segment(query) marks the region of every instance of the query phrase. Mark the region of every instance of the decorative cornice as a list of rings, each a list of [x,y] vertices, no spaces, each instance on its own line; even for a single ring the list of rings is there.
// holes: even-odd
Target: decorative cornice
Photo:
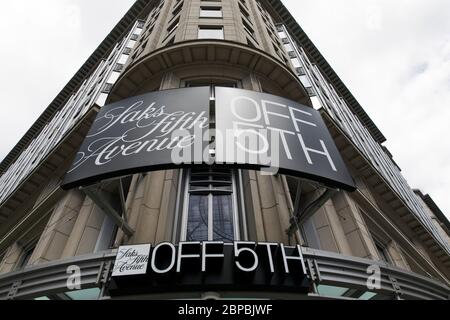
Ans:
[[[296,75],[282,63],[263,51],[249,47],[237,42],[220,40],[191,40],[180,42],[171,46],[163,47],[144,56],[131,64],[120,77],[112,89],[107,104],[139,94],[140,85],[144,83],[149,79],[168,71],[186,67],[207,65],[211,60],[214,65],[227,66],[251,71],[277,84],[284,93],[287,98],[312,107],[312,104],[305,89]]]

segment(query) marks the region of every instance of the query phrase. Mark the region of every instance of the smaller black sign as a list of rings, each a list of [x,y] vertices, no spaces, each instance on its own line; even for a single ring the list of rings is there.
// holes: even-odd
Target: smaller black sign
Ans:
[[[145,245],[121,247],[116,260],[111,284],[109,288],[111,296],[118,296],[155,293],[209,291],[221,291],[248,292],[257,291],[303,293],[307,293],[310,287],[300,246],[286,248],[283,244],[271,243],[237,242],[228,245],[221,242],[189,242],[176,245],[169,243],[163,243],[151,248]],[[147,264],[147,269],[142,269],[143,264]]]

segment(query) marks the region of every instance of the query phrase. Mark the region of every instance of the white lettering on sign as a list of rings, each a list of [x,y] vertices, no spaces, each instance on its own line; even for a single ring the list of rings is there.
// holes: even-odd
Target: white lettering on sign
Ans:
[[[86,186],[101,180],[142,172],[177,168],[181,165],[227,165],[240,166],[246,169],[261,169],[263,175],[281,173],[316,180],[332,187],[354,190],[354,183],[319,112],[290,100],[263,93],[258,93],[244,90],[219,87],[215,89],[215,117],[212,112],[209,87],[201,87],[155,92],[121,101],[102,108],[63,182],[62,188],[67,190],[82,185]],[[192,261],[192,257],[182,255],[176,259],[177,268],[184,260]]]
[[[309,165],[315,165],[311,155],[313,154],[323,156],[327,159],[333,171],[338,172],[337,168],[328,149],[323,140],[319,140],[322,149],[317,149],[307,146],[302,135],[303,131],[301,126],[317,127],[312,118],[313,114],[287,105],[276,102],[263,99],[259,101],[245,96],[239,96],[232,99],[231,104],[232,115],[240,121],[233,121],[236,143],[239,148],[246,152],[256,154],[267,154],[270,146],[274,145],[269,143],[267,137],[263,132],[264,127],[274,133],[278,134],[287,159],[294,160],[290,149],[294,146],[289,146],[286,136],[295,136],[299,141],[306,159]],[[287,119],[291,128],[283,128],[275,127],[273,123],[277,118],[282,119]],[[239,107],[239,103],[243,103],[246,101],[250,101],[251,108],[244,109]],[[250,146],[259,146],[259,149],[253,150],[246,146],[242,141],[250,141]],[[260,123],[263,118],[265,126]],[[230,145],[230,143],[222,143],[222,145]],[[246,134],[244,138],[241,137],[244,132]],[[242,127],[248,127],[243,131]],[[277,155],[272,154],[272,158]],[[251,109],[251,115],[248,114]],[[253,141],[258,141],[258,143],[252,142]],[[252,140],[251,134],[254,136]]]
[[[113,277],[135,275],[145,275],[147,271],[151,247],[151,245],[137,245],[135,246],[124,246],[119,248],[116,259],[112,275]]]
[[[152,250],[151,245],[124,246],[119,248],[114,268],[113,276],[143,275],[150,272],[158,275],[167,274],[171,272],[181,273],[187,270],[192,271],[192,265],[198,265],[197,272],[207,273],[209,265],[223,264],[226,260],[225,247],[230,245],[229,260],[232,264],[228,267],[233,267],[238,271],[246,273],[252,273],[261,268],[275,274],[277,264],[279,266],[277,271],[286,274],[292,273],[294,264],[296,272],[300,271],[303,274],[307,274],[300,245],[290,248],[291,255],[287,253],[287,249],[283,244],[271,243],[262,243],[239,241],[229,244],[213,241],[205,242],[182,242],[176,245],[166,242],[156,245]],[[272,254],[278,251],[280,255]]]
[[[106,112],[103,116],[98,118],[95,122],[103,125],[86,137],[91,141],[86,150],[78,153],[76,162],[68,173],[75,171],[87,161],[93,159],[96,166],[102,166],[112,161],[116,158],[127,157],[137,155],[141,153],[148,153],[167,150],[182,149],[193,145],[196,137],[191,135],[187,136],[173,136],[173,133],[180,130],[188,132],[197,127],[204,129],[208,128],[208,116],[206,112],[201,113],[180,111],[167,113],[165,106],[156,107],[154,103],[142,110],[137,110],[143,107],[143,101],[139,101],[128,107],[119,107]],[[106,131],[112,128],[116,128],[120,135],[105,135]],[[120,131],[121,125],[128,125],[125,130]],[[130,124],[135,126],[129,129]]]

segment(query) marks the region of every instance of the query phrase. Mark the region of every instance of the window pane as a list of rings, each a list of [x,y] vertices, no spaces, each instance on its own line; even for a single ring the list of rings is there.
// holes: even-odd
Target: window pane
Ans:
[[[32,246],[32,247],[25,250],[20,259],[18,265],[17,263],[16,269],[19,270],[25,268],[28,264],[29,263],[35,249],[35,245]]]
[[[221,7],[202,7],[200,13],[200,17],[205,18],[222,18],[222,11]]]
[[[213,203],[213,207],[214,237],[213,241],[219,241],[230,242],[234,241],[233,214],[232,201],[232,197],[229,195],[214,196]]]
[[[376,248],[381,259],[385,262],[390,263],[390,260],[389,255],[386,248],[382,245],[378,243],[375,243]]]
[[[376,296],[377,296],[377,294],[372,292],[367,292],[365,293],[357,299],[362,300],[370,300]]]
[[[317,289],[319,294],[319,295],[329,297],[341,297],[350,289],[346,288],[339,287],[324,285],[319,285]]]
[[[223,27],[201,27],[199,28],[198,37],[200,39],[224,39],[224,34]]]
[[[208,241],[208,196],[191,196],[190,198],[189,205],[188,220],[186,241]]]
[[[100,294],[100,289],[98,288],[91,288],[93,289],[80,290],[78,291],[66,292],[66,294],[70,299],[75,300],[97,300]]]
[[[296,58],[295,59],[291,59],[291,61],[295,69],[296,68],[301,67],[300,61]]]

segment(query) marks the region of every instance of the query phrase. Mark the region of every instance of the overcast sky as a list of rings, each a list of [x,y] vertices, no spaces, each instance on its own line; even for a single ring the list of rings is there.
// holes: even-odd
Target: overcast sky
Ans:
[[[450,0],[282,0],[337,73],[388,139],[386,145],[391,151],[411,186],[430,194],[445,213],[450,217],[450,144],[448,140],[450,136]],[[30,0],[26,1],[3,1],[0,5],[0,32],[3,42],[0,58],[2,65],[0,76],[0,159],[4,158],[131,5],[133,0]]]

